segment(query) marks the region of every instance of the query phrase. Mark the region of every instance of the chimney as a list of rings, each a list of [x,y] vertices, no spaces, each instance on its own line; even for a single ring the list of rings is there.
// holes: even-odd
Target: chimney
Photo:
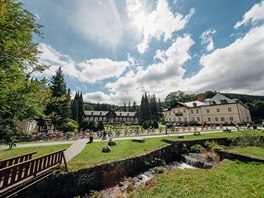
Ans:
[[[205,98],[205,94],[204,93],[200,93],[196,95],[198,101],[203,102]]]

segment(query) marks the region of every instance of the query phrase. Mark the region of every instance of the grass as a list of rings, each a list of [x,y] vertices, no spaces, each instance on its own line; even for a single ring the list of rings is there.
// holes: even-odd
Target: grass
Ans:
[[[258,163],[245,163],[238,161],[233,161],[225,160],[216,167],[211,169],[190,169],[170,171],[157,177],[153,180],[145,187],[136,192],[133,197],[148,198],[172,198],[176,197],[181,198],[190,198],[188,197],[196,198],[205,197],[220,198],[224,197],[235,198],[258,198],[263,197],[264,193],[264,172],[264,164]]]
[[[33,155],[33,158],[35,158],[52,152],[66,148],[67,148],[72,144],[62,144],[64,145],[60,145],[44,146],[32,147],[18,148],[8,149],[0,150],[0,160],[14,157],[28,153],[37,151],[37,153]]]
[[[137,143],[130,140],[118,140],[116,146],[111,147],[112,149],[110,153],[102,153],[101,151],[103,146],[107,144],[107,141],[101,142],[94,142],[91,144],[87,144],[84,150],[69,162],[68,166],[71,171],[75,171],[80,169],[84,169],[93,166],[97,164],[124,158],[142,154],[152,151],[166,144],[162,139],[166,139],[176,141],[192,140],[209,138],[230,137],[237,137],[242,132],[234,132],[230,133],[216,132],[217,133],[203,134],[197,136],[191,135],[183,137],[185,138],[180,139],[175,136],[162,137],[152,138],[146,138],[144,143]],[[261,132],[258,133],[261,134]]]
[[[249,156],[263,158],[264,160],[264,147],[256,147],[251,146],[247,147],[238,147],[230,149],[227,151],[230,152],[240,154],[248,155]]]
[[[130,140],[122,140],[116,141],[117,145],[111,147],[111,152],[109,153],[105,153],[101,152],[103,146],[107,144],[107,142],[96,142],[89,144],[87,144],[84,150],[69,162],[68,166],[71,171],[74,171],[79,169],[83,169],[100,163],[113,160],[122,159],[128,157],[134,156],[145,153],[149,152],[166,144],[165,142],[161,141],[161,138],[153,138],[151,139],[146,139],[144,143],[133,142]]]

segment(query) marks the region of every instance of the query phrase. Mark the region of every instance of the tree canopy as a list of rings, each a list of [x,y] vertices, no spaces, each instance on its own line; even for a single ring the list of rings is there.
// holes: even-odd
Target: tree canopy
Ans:
[[[0,3],[0,105],[0,139],[2,139],[9,133],[15,133],[17,125],[21,120],[30,119],[39,114],[45,107],[45,102],[49,93],[44,81],[31,81],[29,78],[30,74],[35,71],[42,71],[46,68],[38,63],[38,54],[40,53],[37,47],[37,43],[32,42],[33,34],[41,36],[39,29],[42,26],[35,22],[35,16],[31,13],[24,9],[22,3],[18,3],[12,0],[2,0]]]

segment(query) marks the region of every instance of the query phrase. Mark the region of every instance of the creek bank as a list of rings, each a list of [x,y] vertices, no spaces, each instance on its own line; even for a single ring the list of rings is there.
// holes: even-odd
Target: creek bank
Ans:
[[[186,169],[186,168],[190,169],[194,169],[196,168],[185,163],[176,161],[167,165],[154,167],[155,168],[150,168],[149,170],[139,174],[133,177],[130,177],[126,178],[118,184],[113,187],[103,190],[102,190],[98,193],[103,196],[105,198],[112,198],[121,197],[126,198],[124,197],[129,197],[130,193],[136,190],[141,186],[146,184],[150,181],[155,177],[163,173],[167,172],[171,170],[180,169]]]
[[[97,191],[115,186],[116,185],[123,181],[125,176],[132,178],[140,173],[143,173],[151,168],[145,162],[151,162],[154,158],[164,160],[168,164],[176,161],[180,161],[183,149],[186,145],[189,147],[196,144],[203,144],[207,141],[215,141],[221,144],[230,144],[231,141],[227,138],[214,138],[210,139],[206,139],[198,140],[181,141],[177,142],[168,140],[162,140],[170,144],[148,153],[119,160],[109,162],[85,169],[80,170],[66,174],[62,174],[55,176],[49,178],[38,183],[22,192],[18,197],[36,197],[41,198],[48,197],[53,198],[62,197],[67,198],[67,197],[71,198],[77,195],[83,195],[91,190],[97,190]],[[109,154],[111,155],[111,151]]]

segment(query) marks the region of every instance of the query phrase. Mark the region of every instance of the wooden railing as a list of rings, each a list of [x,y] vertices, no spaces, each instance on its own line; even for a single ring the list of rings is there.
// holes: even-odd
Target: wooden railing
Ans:
[[[24,162],[25,161],[32,159],[32,155],[36,154],[36,152],[32,152],[30,153],[29,153],[15,157],[3,160],[0,160],[0,169],[13,165]]]
[[[46,173],[50,172],[53,168],[60,166],[63,159],[67,170],[67,168],[66,163],[63,151],[65,151],[65,149],[64,149],[46,155],[17,164],[15,164],[11,166],[0,169],[0,196],[7,191],[11,190],[16,187],[20,185],[40,177],[45,176],[45,172]]]

